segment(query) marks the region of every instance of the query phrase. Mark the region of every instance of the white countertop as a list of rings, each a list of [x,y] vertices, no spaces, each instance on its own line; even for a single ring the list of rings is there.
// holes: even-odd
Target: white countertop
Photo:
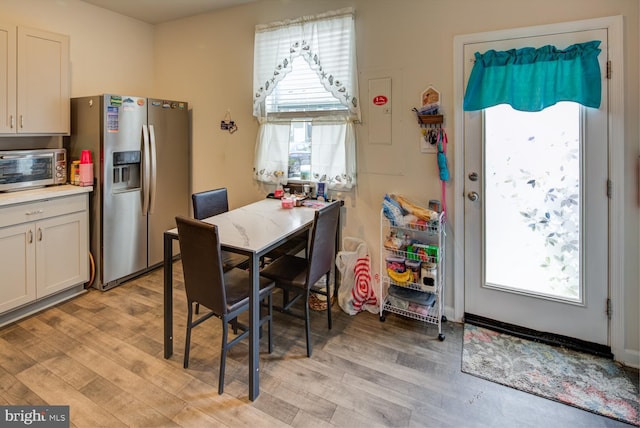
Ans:
[[[66,184],[64,185],[50,186],[33,189],[9,192],[0,192],[0,207],[15,204],[30,202],[40,200],[67,196],[86,193],[93,191],[93,186],[83,187]]]

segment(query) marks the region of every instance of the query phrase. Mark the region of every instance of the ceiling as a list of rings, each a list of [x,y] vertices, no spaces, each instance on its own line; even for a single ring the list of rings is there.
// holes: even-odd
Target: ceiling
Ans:
[[[87,3],[151,24],[157,24],[198,14],[231,7],[256,1],[257,0],[81,0]]]

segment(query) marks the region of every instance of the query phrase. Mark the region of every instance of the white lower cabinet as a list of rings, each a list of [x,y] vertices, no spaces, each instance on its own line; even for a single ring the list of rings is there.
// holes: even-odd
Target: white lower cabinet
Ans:
[[[2,313],[88,281],[89,271],[88,196],[85,194],[7,206],[0,209],[0,274],[2,278],[0,288],[0,313]]]
[[[36,252],[36,297],[42,297],[81,283],[88,281],[88,241],[86,212],[66,215],[36,223],[35,228]]]
[[[0,288],[0,313],[33,301],[36,297],[36,282],[35,253],[36,247],[33,242],[34,231],[32,224],[22,224],[17,226],[13,226],[0,229],[0,256],[2,267],[3,284]]]

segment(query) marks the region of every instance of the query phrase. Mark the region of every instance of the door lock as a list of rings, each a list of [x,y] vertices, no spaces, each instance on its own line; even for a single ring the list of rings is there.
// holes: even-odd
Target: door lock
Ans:
[[[477,181],[478,179],[478,174],[476,172],[473,172],[469,173],[468,177],[470,181]]]

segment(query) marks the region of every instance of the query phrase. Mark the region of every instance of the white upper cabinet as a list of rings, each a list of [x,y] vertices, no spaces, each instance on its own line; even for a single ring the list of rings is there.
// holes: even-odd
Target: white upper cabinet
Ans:
[[[17,34],[15,26],[0,24],[0,134],[16,134],[15,120],[17,104],[16,95],[17,86],[16,71],[17,71],[16,60]]]
[[[0,135],[68,135],[70,130],[69,36],[20,26],[0,24]]]

